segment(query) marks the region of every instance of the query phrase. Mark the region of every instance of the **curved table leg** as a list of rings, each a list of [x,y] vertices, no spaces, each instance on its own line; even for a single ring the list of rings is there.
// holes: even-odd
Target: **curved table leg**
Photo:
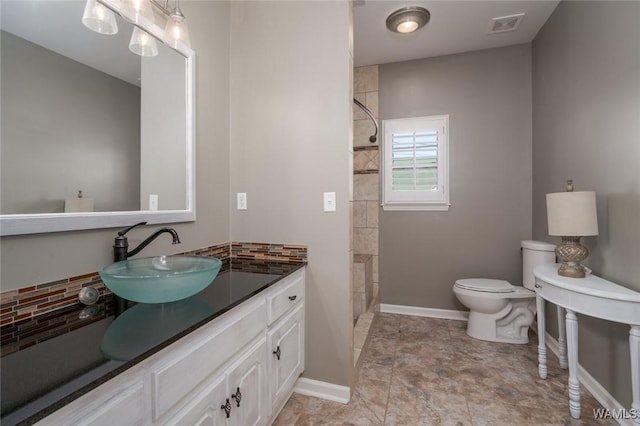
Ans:
[[[547,376],[547,364],[545,340],[545,300],[540,296],[536,294],[537,321],[538,333],[538,364],[539,376],[545,380]]]
[[[566,327],[565,326],[565,310],[562,306],[557,306],[558,330],[559,335],[558,340],[559,364],[562,369],[567,369],[568,364],[567,357]]]
[[[629,339],[630,347],[631,371],[632,383],[632,409],[636,414],[633,420],[633,425],[640,426],[640,325],[632,325],[630,331],[630,335]]]
[[[572,311],[568,309],[566,311],[566,325],[568,344],[568,358],[569,380],[568,386],[569,390],[569,405],[571,416],[576,419],[580,418],[580,395],[579,382],[577,377],[578,349],[578,324],[576,314]]]

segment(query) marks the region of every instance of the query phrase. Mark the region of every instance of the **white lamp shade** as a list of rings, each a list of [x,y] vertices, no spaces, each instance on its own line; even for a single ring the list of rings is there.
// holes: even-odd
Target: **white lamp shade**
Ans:
[[[118,32],[117,22],[114,13],[103,5],[94,0],[87,0],[82,19],[82,23],[88,28],[98,33],[108,35],[112,35]]]
[[[150,0],[122,0],[121,16],[125,19],[135,24],[144,24],[145,22],[153,23],[153,9]]]
[[[597,214],[595,192],[591,191],[581,191],[577,192],[563,192],[546,194],[547,213],[548,221],[548,234],[554,236],[593,236],[598,234]]]
[[[158,49],[156,41],[152,36],[135,26],[130,40],[129,47],[130,51],[136,54],[141,56],[150,57],[158,55]]]
[[[190,48],[190,40],[187,28],[183,17],[177,19],[172,16],[168,19],[165,27],[164,40],[168,45],[175,49],[178,48],[181,43]]]

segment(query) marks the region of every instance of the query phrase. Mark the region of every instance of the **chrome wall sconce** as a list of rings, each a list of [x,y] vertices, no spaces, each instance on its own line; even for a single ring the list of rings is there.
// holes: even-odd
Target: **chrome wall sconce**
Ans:
[[[404,34],[416,31],[428,23],[430,19],[430,12],[425,8],[414,6],[409,6],[396,10],[387,17],[386,24],[387,28],[391,31]]]
[[[174,0],[173,8],[169,8],[169,0],[164,0],[163,5],[154,0],[121,0],[119,10],[121,17],[135,25],[129,45],[130,51],[141,56],[151,57],[158,54],[156,39],[141,27],[154,23],[154,8],[168,16],[162,38],[163,42],[174,49],[181,45],[190,48],[190,39],[184,16],[179,7],[179,0]],[[101,0],[87,0],[82,20],[83,24],[88,28],[100,34],[111,35],[118,33],[118,28],[114,11]],[[110,1],[109,4],[117,4]]]

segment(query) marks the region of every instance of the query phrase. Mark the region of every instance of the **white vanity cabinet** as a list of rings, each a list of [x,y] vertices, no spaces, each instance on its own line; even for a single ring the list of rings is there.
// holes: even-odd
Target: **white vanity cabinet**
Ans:
[[[223,373],[211,381],[204,391],[197,392],[197,396],[187,403],[178,413],[161,424],[170,425],[261,425],[266,423],[267,411],[266,350],[266,342],[263,336],[251,348],[246,351]]]
[[[46,425],[78,424],[95,425],[218,425],[233,426],[266,425],[273,421],[291,393],[295,382],[304,369],[304,268],[296,271],[265,290],[206,324],[42,420],[37,424]]]

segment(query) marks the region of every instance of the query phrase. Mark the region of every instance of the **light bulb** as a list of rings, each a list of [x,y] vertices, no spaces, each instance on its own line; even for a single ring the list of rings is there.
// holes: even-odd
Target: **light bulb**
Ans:
[[[400,33],[409,33],[414,31],[418,29],[418,23],[415,21],[405,21],[397,25],[397,31]]]

